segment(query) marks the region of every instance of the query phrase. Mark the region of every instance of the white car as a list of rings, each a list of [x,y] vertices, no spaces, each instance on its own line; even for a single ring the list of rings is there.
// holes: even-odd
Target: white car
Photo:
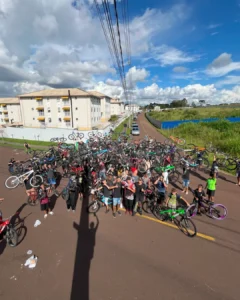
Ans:
[[[140,136],[140,131],[138,126],[134,126],[133,128],[132,126],[132,135],[138,136],[139,134]]]

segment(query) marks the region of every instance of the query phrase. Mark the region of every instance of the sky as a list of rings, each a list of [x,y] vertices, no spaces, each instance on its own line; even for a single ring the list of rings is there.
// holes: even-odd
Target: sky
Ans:
[[[133,102],[143,105],[152,102],[169,103],[173,100],[186,98],[190,104],[199,100],[205,100],[210,104],[240,102],[240,0],[180,0],[141,0],[135,1],[129,0],[129,24],[131,44],[131,65],[126,64],[126,78]],[[112,97],[118,97],[125,101],[117,71],[114,67],[94,4],[94,0],[0,0],[0,97],[10,97],[47,88],[77,87],[87,90],[96,90]],[[118,0],[119,9],[122,1]]]

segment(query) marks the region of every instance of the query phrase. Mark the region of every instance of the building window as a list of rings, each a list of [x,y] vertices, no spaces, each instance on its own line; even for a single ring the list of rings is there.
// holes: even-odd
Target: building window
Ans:
[[[39,116],[44,116],[44,111],[39,111]]]
[[[52,110],[48,109],[48,113],[51,113],[51,111]]]
[[[51,123],[51,118],[48,118],[48,122]]]
[[[78,107],[76,107],[75,110],[78,110]]]
[[[77,100],[77,97],[74,98]]]
[[[78,121],[78,118],[76,118],[76,121]]]
[[[59,106],[58,108],[58,112],[60,112],[61,111]]]
[[[70,112],[68,111],[67,111],[63,114],[66,116],[70,116]]]
[[[42,101],[37,101],[38,105],[38,106],[42,106],[43,105],[43,101],[41,100]]]
[[[32,119],[35,120],[35,118]]]
[[[68,128],[71,124],[70,123],[70,121],[66,121],[66,125]]]
[[[62,122],[62,119],[60,118],[57,120],[60,122]]]
[[[32,112],[34,109],[35,108],[32,108]]]

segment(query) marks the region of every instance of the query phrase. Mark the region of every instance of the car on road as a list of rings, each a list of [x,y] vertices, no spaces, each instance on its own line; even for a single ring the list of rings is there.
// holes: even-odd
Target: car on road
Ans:
[[[132,129],[132,135],[139,136],[140,135],[140,131],[138,126],[133,126]]]

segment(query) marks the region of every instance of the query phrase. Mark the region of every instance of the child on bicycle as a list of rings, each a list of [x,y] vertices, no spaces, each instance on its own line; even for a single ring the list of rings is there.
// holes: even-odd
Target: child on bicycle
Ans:
[[[188,206],[190,206],[190,205],[187,200],[182,197],[181,195],[177,194],[177,190],[174,188],[172,188],[172,190],[166,202],[166,206],[170,208],[171,210],[171,216],[173,217],[177,208],[179,202],[181,201],[186,202],[184,203]],[[173,223],[173,218],[172,221]]]
[[[197,213],[198,215],[202,215],[201,212],[201,201],[203,201],[205,199],[206,195],[203,189],[203,185],[201,184],[199,184],[197,189],[194,190],[193,193],[194,196],[193,203],[196,204],[197,208]]]

